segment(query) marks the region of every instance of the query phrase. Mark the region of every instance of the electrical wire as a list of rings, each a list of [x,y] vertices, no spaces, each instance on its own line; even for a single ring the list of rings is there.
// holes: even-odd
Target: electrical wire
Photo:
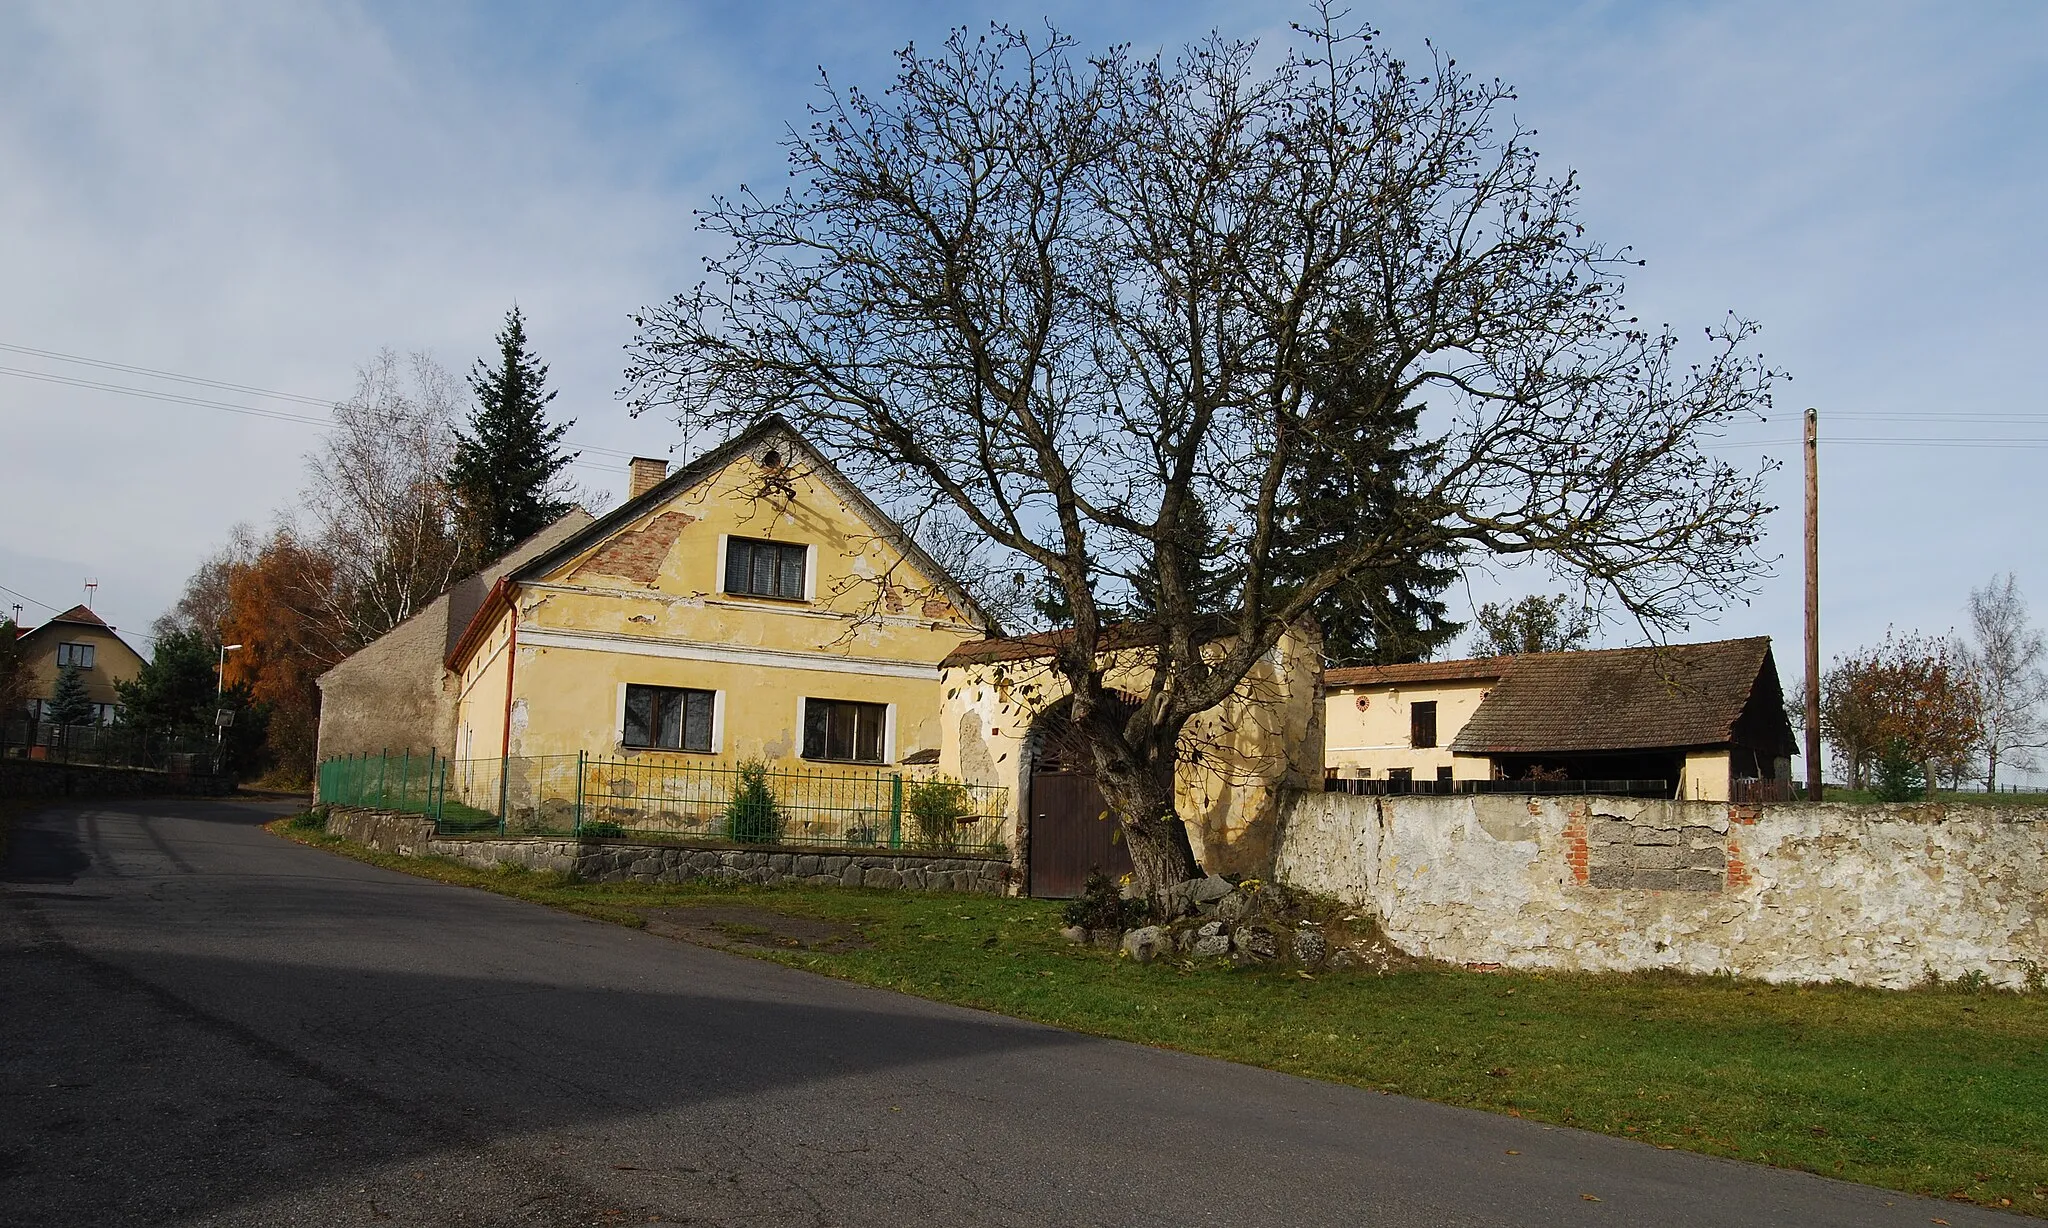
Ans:
[[[142,388],[0,365],[0,375],[39,381],[285,422],[326,427],[332,425],[332,419],[261,407],[242,405],[161,390]],[[122,371],[324,407],[331,403],[310,397],[106,361],[0,342],[0,350],[84,364],[100,368]],[[568,440],[569,445],[578,451],[631,459],[636,453]],[[580,459],[570,462],[577,467],[613,473],[628,472],[628,467]]]

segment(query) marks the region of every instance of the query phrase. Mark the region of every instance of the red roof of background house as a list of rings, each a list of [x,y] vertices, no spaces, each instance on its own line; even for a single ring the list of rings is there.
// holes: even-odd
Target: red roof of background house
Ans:
[[[86,606],[81,604],[55,616],[45,624],[67,623],[101,627],[110,630],[113,629]]]
[[[1498,679],[1516,658],[1508,657],[1488,657],[1472,659],[1338,668],[1324,671],[1325,687],[1389,685],[1418,682]]]

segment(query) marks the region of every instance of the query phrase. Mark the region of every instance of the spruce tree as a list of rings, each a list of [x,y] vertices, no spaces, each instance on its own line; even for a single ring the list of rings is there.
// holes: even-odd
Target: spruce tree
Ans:
[[[1377,560],[1352,568],[1313,606],[1323,630],[1325,655],[1333,665],[1387,664],[1423,660],[1462,631],[1438,596],[1457,578],[1459,553],[1448,534],[1437,534],[1446,510],[1413,493],[1415,485],[1438,465],[1438,447],[1416,442],[1421,406],[1410,402],[1379,373],[1389,369],[1378,349],[1389,343],[1365,316],[1352,312],[1329,324],[1312,362],[1312,395],[1341,409],[1323,447],[1303,450],[1304,461],[1283,491],[1281,575],[1306,579],[1337,558],[1354,557],[1359,542],[1377,538],[1390,544]]]
[[[550,425],[545,410],[556,394],[544,388],[549,368],[529,352],[522,314],[516,305],[508,312],[504,329],[497,336],[499,355],[495,367],[478,358],[469,379],[477,400],[466,432],[458,431],[456,453],[447,478],[456,505],[458,530],[472,562],[479,564],[495,558],[565,514],[572,505],[558,496],[557,476],[578,454],[561,450],[560,443],[573,421]]]
[[[81,670],[75,664],[60,667],[52,698],[50,716],[52,723],[63,726],[79,726],[96,724],[96,707],[87,689]]]

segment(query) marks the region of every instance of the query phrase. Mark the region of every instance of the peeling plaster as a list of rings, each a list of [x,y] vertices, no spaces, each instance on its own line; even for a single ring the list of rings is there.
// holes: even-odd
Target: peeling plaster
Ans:
[[[1418,954],[1459,963],[1600,971],[1658,968],[1793,982],[1843,981],[1892,988],[1980,973],[1998,986],[2022,988],[2032,968],[2048,968],[2048,821],[2033,812],[1982,807],[1770,806],[1493,796],[1378,798],[1343,794],[1297,793],[1289,797],[1274,863],[1277,878],[1376,911],[1390,939]],[[1571,860],[1572,828],[1651,821],[1681,833],[1710,829],[1725,842],[1728,869],[1719,890],[1652,890],[1604,887],[1580,879]]]

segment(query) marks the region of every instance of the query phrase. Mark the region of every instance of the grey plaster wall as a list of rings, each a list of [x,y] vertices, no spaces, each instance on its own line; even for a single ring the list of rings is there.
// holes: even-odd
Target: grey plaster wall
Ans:
[[[1300,792],[1289,799],[1275,861],[1277,878],[1375,911],[1390,939],[1416,954],[1458,963],[1610,971],[1658,968],[1794,982],[1844,981],[1893,988],[1977,974],[2002,987],[2025,988],[2048,969],[2048,817],[2034,809],[1973,806],[1732,805],[1728,803],[1495,796],[1381,798]]]

